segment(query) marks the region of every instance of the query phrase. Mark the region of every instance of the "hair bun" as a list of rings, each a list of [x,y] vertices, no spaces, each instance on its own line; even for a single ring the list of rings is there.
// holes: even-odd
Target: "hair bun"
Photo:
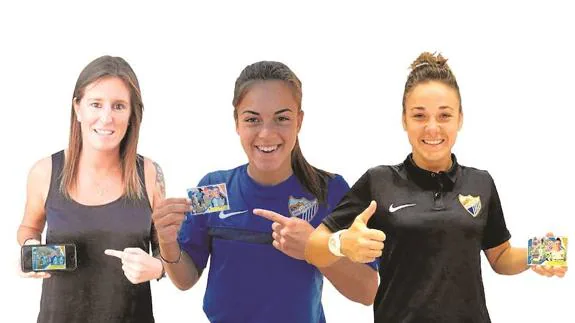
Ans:
[[[438,68],[449,68],[447,64],[447,59],[440,54],[427,52],[422,52],[418,57],[410,66],[413,71],[417,68],[425,66],[430,66]]]

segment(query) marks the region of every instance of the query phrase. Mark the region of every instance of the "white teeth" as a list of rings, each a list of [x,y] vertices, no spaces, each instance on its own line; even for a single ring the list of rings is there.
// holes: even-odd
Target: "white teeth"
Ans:
[[[256,146],[258,150],[263,151],[261,152],[269,153],[275,151],[278,147],[280,145],[275,145],[273,146]]]
[[[422,141],[426,144],[433,145],[438,145],[442,143],[443,143],[444,140],[442,139],[438,139],[440,140],[424,140]]]
[[[101,135],[110,135],[114,133],[115,132],[111,130],[99,129],[94,129],[95,132]]]

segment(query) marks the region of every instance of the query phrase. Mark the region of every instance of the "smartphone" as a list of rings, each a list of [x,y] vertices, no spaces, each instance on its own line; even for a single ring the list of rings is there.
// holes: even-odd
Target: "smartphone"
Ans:
[[[31,272],[29,271],[42,272],[72,271],[77,268],[77,263],[76,246],[73,244],[50,244],[48,245],[25,245],[21,247],[21,268],[23,272]]]

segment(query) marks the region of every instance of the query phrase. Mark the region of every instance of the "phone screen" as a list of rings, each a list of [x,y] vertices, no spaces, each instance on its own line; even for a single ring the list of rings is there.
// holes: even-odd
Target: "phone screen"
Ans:
[[[62,270],[66,269],[66,249],[65,245],[46,245],[42,246],[31,246],[32,266],[32,271],[58,270]]]

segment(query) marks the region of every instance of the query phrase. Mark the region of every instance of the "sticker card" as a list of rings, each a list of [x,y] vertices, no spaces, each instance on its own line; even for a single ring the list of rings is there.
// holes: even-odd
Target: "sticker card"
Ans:
[[[561,266],[567,266],[567,261],[568,237],[535,237],[528,240],[528,265],[534,265]]]
[[[192,202],[192,210],[188,214],[195,215],[228,210],[230,209],[227,187],[225,183],[220,184],[216,184],[204,186],[189,188],[187,191],[188,196]]]

